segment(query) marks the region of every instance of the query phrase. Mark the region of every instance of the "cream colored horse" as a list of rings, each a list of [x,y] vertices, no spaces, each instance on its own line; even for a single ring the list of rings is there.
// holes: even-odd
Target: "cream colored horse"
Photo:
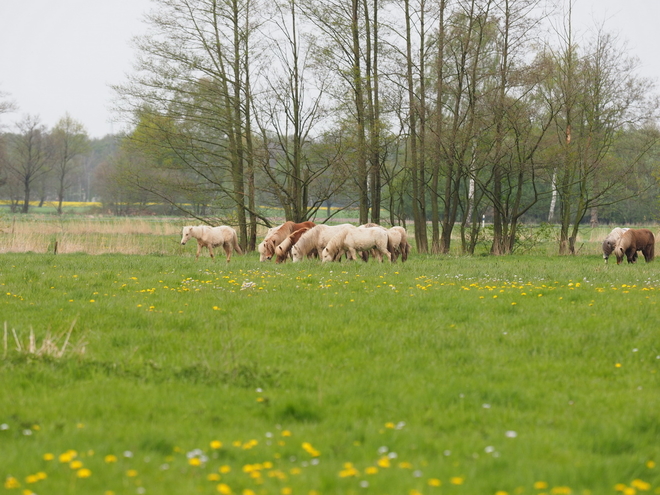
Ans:
[[[348,259],[357,259],[357,251],[365,252],[374,249],[374,254],[381,263],[384,255],[391,262],[391,255],[388,249],[388,235],[387,230],[381,227],[367,227],[361,228],[353,227],[342,231],[332,238],[322,252],[322,262],[335,261],[343,252],[347,252]]]
[[[312,228],[301,236],[300,238],[291,249],[290,252],[293,262],[298,262],[302,260],[307,256],[315,252],[320,254],[332,237],[346,228],[356,228],[350,224],[343,224],[335,226],[329,226],[324,224],[320,224]]]
[[[243,254],[241,249],[238,243],[236,231],[231,227],[227,226],[209,227],[211,226],[200,225],[202,226],[184,226],[182,230],[182,235],[181,244],[185,245],[190,238],[196,238],[198,243],[196,257],[197,261],[201,252],[202,247],[208,248],[211,258],[214,258],[213,248],[222,246],[226,254],[226,262],[230,261],[233,249],[239,254]]]

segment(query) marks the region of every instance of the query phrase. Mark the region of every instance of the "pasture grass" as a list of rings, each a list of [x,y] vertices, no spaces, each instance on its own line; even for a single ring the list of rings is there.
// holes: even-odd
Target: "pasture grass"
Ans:
[[[7,493],[68,494],[200,493],[269,494],[587,494],[660,492],[659,320],[660,276],[656,263],[605,267],[599,255],[582,256],[438,257],[413,254],[406,264],[348,263],[259,264],[257,253],[234,257],[229,265],[204,257],[195,263],[193,247],[182,256],[7,253],[0,258],[0,328],[5,328],[0,369],[0,477]],[[30,353],[30,338],[37,349],[50,338],[58,353]]]

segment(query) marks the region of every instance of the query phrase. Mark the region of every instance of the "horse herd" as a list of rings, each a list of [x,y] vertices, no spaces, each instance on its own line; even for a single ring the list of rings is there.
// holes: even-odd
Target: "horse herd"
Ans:
[[[402,227],[396,226],[388,229],[372,223],[357,227],[351,224],[332,226],[309,221],[298,223],[287,221],[282,225],[269,229],[264,239],[259,245],[260,261],[271,260],[275,255],[276,263],[282,263],[289,259],[295,262],[314,257],[320,258],[324,262],[339,261],[344,254],[348,260],[356,260],[359,252],[365,262],[370,254],[381,262],[384,258],[393,263],[401,256],[402,261],[406,261],[411,247],[407,239],[407,231]],[[639,250],[647,263],[653,260],[655,240],[653,233],[647,229],[614,228],[602,242],[603,257],[606,264],[612,252],[616,256],[617,264],[621,264],[625,255],[628,263],[636,263]],[[230,261],[233,251],[243,254],[239,245],[236,232],[231,226],[184,226],[182,232],[181,244],[185,245],[190,238],[195,238],[198,243],[196,256],[198,260],[202,247],[208,248],[211,258],[214,258],[213,248],[222,247],[226,254],[226,262]]]
[[[384,258],[393,263],[401,256],[402,261],[406,261],[410,252],[410,245],[407,239],[407,231],[402,227],[396,226],[389,229],[372,223],[357,227],[351,224],[345,224],[334,226],[319,224],[309,221],[298,223],[287,221],[282,225],[269,229],[264,239],[259,245],[260,261],[267,261],[275,257],[276,263],[282,263],[289,259],[295,262],[314,257],[320,258],[324,262],[339,261],[344,254],[348,260],[356,260],[359,254],[365,262],[370,254],[381,262]],[[213,248],[223,247],[227,262],[231,260],[232,250],[242,254],[235,230],[228,226],[211,227],[207,226],[184,226],[182,232],[181,244],[185,245],[190,238],[198,239],[197,260],[203,246],[209,250],[210,257],[214,258]]]

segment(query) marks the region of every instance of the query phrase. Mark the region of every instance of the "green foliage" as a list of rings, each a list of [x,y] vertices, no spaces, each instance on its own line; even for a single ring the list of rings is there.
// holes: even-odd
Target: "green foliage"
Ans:
[[[660,277],[654,264],[604,265],[600,256],[427,257],[414,255],[404,264],[302,262],[298,264],[259,263],[256,254],[234,257],[230,264],[187,256],[4,254],[0,272],[0,325],[7,321],[8,336],[0,363],[0,440],[4,448],[1,476],[9,494],[28,489],[38,493],[312,493],[518,493],[612,493],[617,482],[639,490],[660,488],[660,446],[658,348]],[[36,342],[68,332],[75,320],[70,340],[72,347],[60,356],[20,352],[13,343],[12,328],[23,343],[32,329]]]

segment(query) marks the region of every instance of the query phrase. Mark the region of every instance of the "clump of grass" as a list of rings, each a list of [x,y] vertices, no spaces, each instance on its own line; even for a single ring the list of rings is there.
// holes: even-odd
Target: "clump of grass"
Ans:
[[[15,329],[10,329],[16,346],[16,351],[21,354],[42,357],[60,358],[64,356],[67,351],[71,354],[84,354],[86,349],[86,342],[82,339],[75,344],[70,344],[70,339],[76,322],[75,318],[68,330],[58,335],[53,335],[49,330],[40,342],[38,340],[32,327],[25,343],[19,336]],[[4,325],[3,344],[4,346],[3,359],[6,359],[9,351],[9,334],[7,322],[5,320]]]

